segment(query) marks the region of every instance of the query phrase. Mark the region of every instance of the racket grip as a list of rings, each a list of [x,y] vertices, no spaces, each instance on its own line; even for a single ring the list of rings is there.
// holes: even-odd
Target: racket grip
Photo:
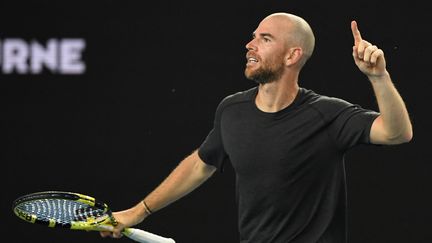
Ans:
[[[172,238],[168,238],[157,235],[146,231],[134,228],[125,228],[123,234],[129,238],[138,242],[145,243],[175,243],[175,242]]]

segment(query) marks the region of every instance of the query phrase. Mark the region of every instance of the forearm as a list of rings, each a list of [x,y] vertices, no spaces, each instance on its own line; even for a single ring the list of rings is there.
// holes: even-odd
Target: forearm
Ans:
[[[199,158],[197,151],[195,151],[181,162],[160,185],[147,196],[145,197],[144,201],[152,213],[166,206],[188,194],[199,186],[209,178],[213,174],[216,169],[213,166],[207,165]],[[144,203],[141,201],[131,208],[118,213],[115,216],[120,218],[124,225],[129,226],[129,227],[137,224],[143,221],[149,214],[148,210],[146,210]]]
[[[369,77],[370,82],[371,81],[378,105],[380,114],[380,118],[387,138],[392,141],[398,142],[402,141],[409,141],[412,136],[412,127],[408,112],[405,105],[404,101],[395,87],[388,72],[384,73],[386,74],[379,77]]]
[[[151,211],[153,213],[162,208],[183,197],[195,189],[208,179],[213,174],[216,169],[215,167],[205,164],[199,157],[197,151],[195,151],[181,162],[160,185],[144,198],[145,203]],[[146,210],[144,203],[141,201],[131,208],[120,212],[116,212],[115,217],[118,217],[123,224],[129,227],[137,224],[143,221],[149,214],[148,210]]]
[[[204,164],[198,156],[197,151],[195,151],[181,162],[169,176],[153,191],[144,199],[149,207],[154,212],[166,206],[188,194],[199,186],[211,176],[215,170],[215,168]]]

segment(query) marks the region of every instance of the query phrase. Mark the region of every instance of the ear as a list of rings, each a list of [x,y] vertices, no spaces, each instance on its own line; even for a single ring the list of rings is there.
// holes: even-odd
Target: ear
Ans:
[[[291,66],[299,62],[301,59],[303,55],[303,52],[301,48],[299,47],[292,47],[291,49],[290,47],[285,58],[285,65],[287,66]]]

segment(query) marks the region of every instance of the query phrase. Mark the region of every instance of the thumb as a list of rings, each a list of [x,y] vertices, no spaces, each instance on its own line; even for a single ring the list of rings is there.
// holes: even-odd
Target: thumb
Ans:
[[[106,237],[112,237],[112,232],[108,231],[101,231],[100,233],[101,237],[105,238]]]
[[[123,235],[123,233],[122,233],[125,227],[125,225],[121,223],[117,223],[112,230],[112,237],[115,238],[121,238]]]
[[[115,229],[112,233],[112,237],[115,238],[121,238],[123,236],[122,231],[116,230]]]

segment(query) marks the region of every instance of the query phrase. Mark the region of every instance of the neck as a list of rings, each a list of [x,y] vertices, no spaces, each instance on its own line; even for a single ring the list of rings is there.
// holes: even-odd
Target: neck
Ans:
[[[297,81],[293,82],[273,82],[265,84],[260,84],[259,86],[258,93],[255,100],[256,105],[261,111],[266,112],[276,112],[281,110],[289,106],[294,100],[297,95],[299,88]]]

